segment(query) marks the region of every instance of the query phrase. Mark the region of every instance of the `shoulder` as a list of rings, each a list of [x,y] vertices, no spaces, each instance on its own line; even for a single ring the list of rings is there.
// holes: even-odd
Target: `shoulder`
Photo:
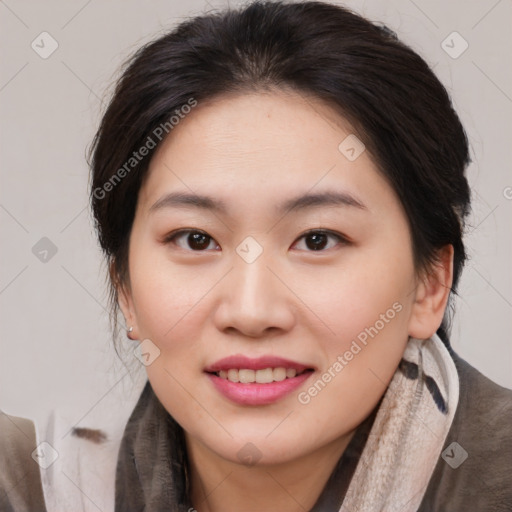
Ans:
[[[453,422],[443,447],[442,453],[431,479],[420,510],[491,510],[498,512],[512,511],[512,391],[493,382],[455,353],[451,354],[458,372],[460,385],[459,401]]]
[[[115,486],[118,454],[125,428],[129,417],[140,393],[135,389],[133,395],[125,399],[120,399],[121,394],[111,390],[91,409],[78,407],[72,412],[63,412],[53,411],[46,427],[40,429],[42,441],[48,443],[49,450],[55,450],[55,460],[42,474],[42,483],[48,512],[60,512],[64,510],[72,510],[76,512],[96,512],[100,510],[115,510]]]
[[[485,376],[455,353],[453,357],[460,379],[460,403],[462,406],[457,412],[460,417],[459,420],[464,419],[464,413],[482,413],[473,419],[478,423],[489,424],[495,429],[501,429],[504,435],[510,428],[510,421],[512,418],[512,390],[501,386],[497,384]],[[470,430],[470,434],[481,436],[481,432],[475,432]]]
[[[96,512],[100,510],[115,510],[115,482],[118,453],[126,424],[140,393],[138,387],[142,384],[138,383],[129,390],[129,396],[123,392],[108,392],[92,407],[78,404],[71,409],[56,409],[51,411],[43,421],[39,421],[0,414],[0,511],[5,512],[61,512],[66,509],[75,512]]]
[[[5,512],[55,512],[65,510],[87,512],[94,510],[114,510],[114,489],[117,452],[122,434],[122,425],[83,426],[73,426],[68,417],[55,410],[50,413],[47,422],[40,424],[27,418],[12,416],[4,413],[0,414],[0,511]]]
[[[36,449],[37,443],[35,426],[31,419],[14,416],[0,410],[0,510],[7,512],[12,511],[24,511],[45,512],[45,508],[39,466],[36,462]]]
[[[113,499],[111,489],[115,476],[115,462],[120,435],[119,426],[109,425],[103,422],[82,421],[78,427],[73,424],[74,415],[53,411],[46,425],[42,425],[39,430],[46,457],[42,471],[42,481],[48,512],[63,510],[78,510],[83,512],[91,510],[113,510]]]

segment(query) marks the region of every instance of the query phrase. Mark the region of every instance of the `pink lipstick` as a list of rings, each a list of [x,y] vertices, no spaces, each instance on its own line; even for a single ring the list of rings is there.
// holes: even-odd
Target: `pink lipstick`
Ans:
[[[243,405],[267,405],[278,401],[299,387],[313,373],[314,368],[301,363],[274,356],[266,356],[255,358],[250,358],[240,355],[234,355],[218,361],[208,366],[204,370],[217,390],[224,396],[233,402]]]

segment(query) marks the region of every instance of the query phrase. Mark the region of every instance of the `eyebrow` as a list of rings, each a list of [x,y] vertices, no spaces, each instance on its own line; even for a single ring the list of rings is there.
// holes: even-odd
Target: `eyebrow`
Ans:
[[[347,192],[326,191],[317,193],[307,193],[287,200],[276,207],[276,214],[282,214],[292,210],[300,210],[313,207],[326,206],[348,206],[367,211],[367,207],[358,199]],[[149,209],[150,213],[166,208],[196,208],[213,211],[223,214],[227,214],[227,209],[226,205],[223,201],[204,195],[194,193],[176,192],[172,192],[158,199]]]

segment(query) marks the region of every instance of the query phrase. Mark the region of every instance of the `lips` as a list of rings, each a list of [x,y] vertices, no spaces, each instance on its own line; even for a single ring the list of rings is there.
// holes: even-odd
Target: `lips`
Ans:
[[[301,363],[273,356],[266,356],[258,358],[250,358],[240,355],[235,355],[220,360],[206,367],[205,371],[217,390],[228,399],[241,405],[265,405],[278,401],[299,386],[313,373],[314,369]]]

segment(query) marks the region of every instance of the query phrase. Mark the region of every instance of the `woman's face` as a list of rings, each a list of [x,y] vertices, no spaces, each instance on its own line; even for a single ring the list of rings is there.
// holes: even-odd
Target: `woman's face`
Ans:
[[[379,402],[400,360],[410,334],[416,337],[418,291],[408,222],[396,195],[352,133],[351,126],[320,101],[290,93],[232,95],[197,107],[174,128],[152,159],[147,180],[141,188],[129,246],[130,289],[120,304],[146,355],[148,379],[162,404],[186,431],[187,442],[229,461],[273,464],[294,460],[347,438]]]

